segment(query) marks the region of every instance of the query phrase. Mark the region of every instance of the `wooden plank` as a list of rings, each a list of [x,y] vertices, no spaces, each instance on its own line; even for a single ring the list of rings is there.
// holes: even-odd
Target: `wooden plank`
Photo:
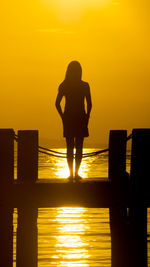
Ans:
[[[59,193],[59,199],[61,199],[61,203],[67,203],[69,197],[66,191],[70,190],[70,183],[65,179],[60,181],[53,179],[53,183],[51,180],[47,182],[45,179],[36,181],[38,182],[29,186],[18,182],[16,182],[9,187],[9,200],[7,197],[5,201],[9,203],[10,207],[17,207],[22,205],[23,201],[26,201],[26,199],[31,198],[35,206],[42,206],[46,205],[46,207],[51,206],[52,199],[55,197],[54,190],[57,196]],[[99,181],[94,181],[93,182],[91,178],[89,182],[86,181],[78,183],[78,187],[80,187],[80,198],[81,200],[83,195],[81,190],[85,191],[87,187],[89,192],[92,187],[92,191],[97,193],[91,194],[92,196],[90,201],[88,194],[86,194],[87,201],[81,201],[89,204],[89,205],[94,207],[94,203],[97,203],[96,199],[99,198],[98,205],[103,208],[104,207],[110,208],[119,201],[123,203],[128,207],[131,206],[132,196],[132,192],[130,187],[126,188],[126,195],[123,194],[122,197],[117,199],[117,197],[113,198],[112,192],[113,192],[111,181],[107,179],[102,179],[104,180],[99,179]],[[143,204],[146,207],[150,207],[150,195]],[[78,190],[75,183],[71,185],[74,187],[73,191]],[[63,196],[64,194],[68,197],[65,202]],[[55,206],[57,206],[57,199],[55,199]],[[76,197],[72,202],[76,203]],[[61,190],[64,192],[66,192],[62,194]],[[94,191],[94,187],[96,188]],[[86,185],[86,187],[83,186]],[[85,198],[85,193],[84,196]]]
[[[32,203],[32,205],[39,207],[51,207],[71,205],[91,207],[102,207],[102,208],[106,207],[108,208],[112,206],[113,202],[112,193],[111,183],[107,178],[107,181],[91,182],[67,183],[39,183],[31,184],[29,188],[28,184],[17,183],[12,186],[10,190],[12,193],[12,197],[10,205],[17,207],[22,206],[24,202],[28,203]]]

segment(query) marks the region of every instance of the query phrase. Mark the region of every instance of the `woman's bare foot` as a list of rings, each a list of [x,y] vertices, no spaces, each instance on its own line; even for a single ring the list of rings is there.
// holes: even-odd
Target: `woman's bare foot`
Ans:
[[[82,177],[77,174],[76,176],[75,174],[75,180],[77,181],[81,181],[82,179]]]
[[[73,182],[73,175],[70,175],[68,178],[69,181],[72,182]]]

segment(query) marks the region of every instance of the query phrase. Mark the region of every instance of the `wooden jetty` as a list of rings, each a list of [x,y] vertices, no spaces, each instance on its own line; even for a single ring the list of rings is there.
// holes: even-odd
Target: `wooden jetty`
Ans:
[[[0,243],[1,247],[0,262],[0,266],[9,267],[13,267],[13,209],[17,207],[18,211],[16,262],[16,267],[37,267],[37,238],[38,234],[37,229],[37,225],[38,207],[76,206],[109,208],[110,212],[111,245],[112,257],[112,267],[147,267],[147,209],[150,205],[149,182],[150,184],[149,174],[150,129],[133,129],[132,136],[131,171],[129,175],[126,171],[126,160],[127,130],[111,130],[109,140],[109,162],[108,179],[86,180],[76,183],[67,182],[65,179],[60,182],[52,179],[48,181],[38,180],[38,131],[18,131],[17,166],[17,180],[14,180],[14,143],[15,135],[13,129],[0,129],[0,212],[1,216],[0,225]]]

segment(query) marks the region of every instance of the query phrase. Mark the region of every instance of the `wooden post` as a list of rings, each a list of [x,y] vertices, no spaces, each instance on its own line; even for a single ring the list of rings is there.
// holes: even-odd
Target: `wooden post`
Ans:
[[[3,186],[8,185],[13,182],[14,178],[14,133],[13,129],[0,129],[0,180],[1,186]]]
[[[17,176],[19,181],[26,182],[35,182],[38,178],[38,131],[34,130],[27,130],[23,131],[18,131],[18,167]]]
[[[127,130],[110,130],[109,149],[109,179],[111,180],[113,195],[113,206],[110,210],[110,220],[112,247],[111,246],[112,256],[112,267],[124,267],[129,266],[128,263],[127,239],[126,230],[127,207],[123,203],[123,198],[125,197],[127,186],[128,181],[128,177],[126,171],[126,146]]]
[[[18,210],[18,217],[17,240],[16,263],[16,267],[26,267],[28,266],[37,267],[37,223],[38,209],[34,205],[32,201],[32,196],[31,198],[27,195],[25,200],[22,201],[21,206]],[[38,178],[38,131],[19,131],[18,134],[18,180],[24,184],[24,187],[27,191],[27,186],[32,187],[32,183],[34,183]],[[29,189],[31,194],[30,187]],[[33,198],[34,200],[34,195]]]
[[[150,129],[134,129],[132,137],[132,145],[131,168],[131,197],[130,218],[132,227],[133,239],[132,249],[132,253],[134,257],[134,266],[141,267],[147,267],[147,208],[146,203],[149,193],[149,189],[150,179],[149,175],[150,153]]]
[[[109,144],[109,178],[115,187],[116,188],[118,188],[120,192],[120,188],[122,184],[123,186],[125,181],[124,178],[126,177],[122,177],[122,179],[121,180],[121,176],[124,176],[125,173],[126,175],[126,149],[127,131],[125,130],[112,130],[110,131]]]
[[[33,267],[37,267],[37,256],[38,250],[37,229],[37,223],[38,209],[34,207],[31,206],[31,203],[27,203],[30,204],[18,209],[18,220],[17,237],[17,241],[16,262],[16,267],[25,267],[29,266]]]
[[[10,201],[11,203],[10,196],[10,186],[14,179],[14,133],[13,129],[0,129],[0,266],[7,267],[12,267],[13,265],[13,208],[9,206]]]

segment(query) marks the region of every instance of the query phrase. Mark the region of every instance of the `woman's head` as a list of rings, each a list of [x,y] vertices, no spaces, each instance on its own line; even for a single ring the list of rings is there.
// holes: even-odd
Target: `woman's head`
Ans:
[[[77,81],[81,80],[82,74],[82,69],[80,63],[77,61],[74,61],[70,62],[67,68],[65,79],[65,80],[70,81]]]

